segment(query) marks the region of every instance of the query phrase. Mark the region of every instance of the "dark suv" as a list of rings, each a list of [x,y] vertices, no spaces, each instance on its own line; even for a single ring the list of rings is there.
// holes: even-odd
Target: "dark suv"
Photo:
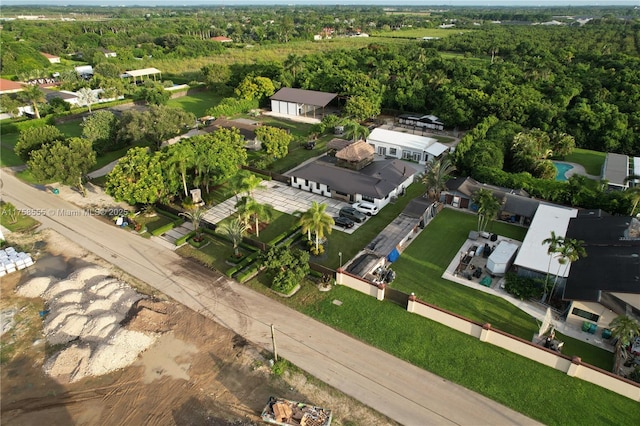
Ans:
[[[356,208],[346,206],[340,209],[339,214],[340,217],[345,217],[354,221],[354,222],[361,223],[365,221],[366,219],[366,215],[362,213],[355,209]]]

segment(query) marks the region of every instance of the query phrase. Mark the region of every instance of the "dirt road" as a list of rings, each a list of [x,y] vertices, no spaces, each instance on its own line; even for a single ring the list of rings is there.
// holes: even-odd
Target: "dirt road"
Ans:
[[[66,237],[183,304],[223,325],[262,347],[271,348],[270,325],[274,324],[278,331],[278,348],[282,356],[321,380],[405,425],[444,424],[468,425],[485,424],[535,424],[532,420],[491,400],[362,343],[234,282],[219,274],[198,266],[153,242],[121,230],[88,216],[72,216],[58,213],[78,209],[59,198],[26,185],[4,172],[4,198],[20,208],[50,211],[50,216],[37,218],[44,226],[52,228]]]

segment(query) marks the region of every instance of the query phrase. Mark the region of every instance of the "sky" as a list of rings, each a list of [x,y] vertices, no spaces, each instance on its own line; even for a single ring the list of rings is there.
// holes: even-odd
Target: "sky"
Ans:
[[[523,0],[399,0],[259,0],[1,0],[2,5],[55,5],[59,6],[70,5],[93,6],[161,6],[165,7],[176,6],[221,5],[229,6],[240,5],[354,5],[389,5],[450,6],[517,6],[521,7],[554,6],[608,6],[615,5],[640,7],[640,0]]]

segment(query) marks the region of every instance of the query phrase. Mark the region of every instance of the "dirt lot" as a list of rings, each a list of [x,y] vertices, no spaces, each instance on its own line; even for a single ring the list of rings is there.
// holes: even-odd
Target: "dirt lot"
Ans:
[[[14,326],[1,336],[1,409],[2,425],[47,425],[122,425],[126,424],[183,425],[233,425],[260,424],[259,413],[270,395],[275,395],[333,409],[335,425],[359,424],[376,425],[395,424],[367,407],[290,367],[280,376],[274,375],[268,365],[268,353],[214,322],[170,300],[64,239],[49,230],[26,237],[13,235],[8,238],[39,258],[35,270],[5,276],[1,281],[0,310],[15,309]],[[85,378],[70,384],[55,380],[45,374],[42,367],[46,359],[63,347],[50,347],[43,339],[42,329],[43,321],[38,313],[45,309],[43,300],[22,298],[15,294],[16,286],[27,279],[42,274],[64,277],[73,270],[88,264],[95,264],[110,268],[110,272],[151,297],[137,303],[123,322],[127,329],[162,334],[155,344],[141,355],[133,365],[103,376]]]

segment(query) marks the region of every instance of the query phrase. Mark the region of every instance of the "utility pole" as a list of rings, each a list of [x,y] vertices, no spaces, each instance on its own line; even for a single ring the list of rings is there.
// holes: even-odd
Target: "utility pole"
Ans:
[[[275,329],[273,324],[271,324],[271,334],[273,346],[274,357],[274,361],[277,362],[278,360],[277,349],[275,335]]]

